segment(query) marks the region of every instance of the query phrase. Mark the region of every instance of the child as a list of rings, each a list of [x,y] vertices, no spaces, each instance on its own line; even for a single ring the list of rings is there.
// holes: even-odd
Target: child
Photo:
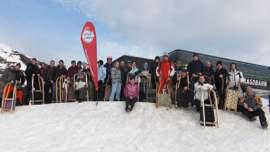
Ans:
[[[78,102],[81,102],[86,99],[86,93],[87,95],[86,91],[86,87],[87,87],[85,80],[85,76],[84,73],[80,72],[78,78],[78,79],[75,83],[75,96],[77,101],[78,99]]]
[[[129,83],[125,86],[124,93],[126,100],[126,112],[128,112],[132,111],[133,108],[135,104],[138,99],[139,95],[139,90],[138,86],[135,82],[135,76],[131,75],[129,81]]]

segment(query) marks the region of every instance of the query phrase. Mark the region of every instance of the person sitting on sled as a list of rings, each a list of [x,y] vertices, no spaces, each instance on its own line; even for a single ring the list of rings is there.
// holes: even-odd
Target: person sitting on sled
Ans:
[[[78,77],[76,81],[75,82],[75,97],[78,102],[82,102],[82,101],[86,100],[87,90],[87,85],[85,76],[83,72],[80,72],[78,75]]]
[[[193,100],[194,96],[193,91],[191,90],[189,85],[190,85],[189,77],[188,73],[186,69],[184,69],[179,73],[177,75],[176,92],[176,103],[178,107],[188,107],[189,104],[193,104]]]
[[[130,75],[129,77],[129,81],[127,85],[125,87],[124,91],[124,95],[126,99],[126,112],[128,112],[132,111],[135,104],[138,99],[139,95],[139,88],[137,84],[135,82],[135,77],[134,75]]]
[[[241,112],[252,121],[257,119],[254,117],[259,116],[260,122],[263,129],[267,128],[268,126],[267,121],[265,116],[265,112],[261,109],[262,105],[259,97],[257,96],[256,96],[251,87],[247,87],[246,91],[246,95],[245,97],[240,99],[240,103],[239,110]]]
[[[207,83],[204,75],[200,75],[199,78],[198,82],[196,82],[194,86],[195,92],[195,100],[196,108],[197,112],[200,112],[200,124],[203,125],[205,124],[207,126],[214,126],[215,124],[215,120],[214,107],[214,103],[212,103],[212,94],[210,94],[210,91],[214,88],[211,84]]]
[[[165,52],[162,60],[156,70],[156,74],[159,78],[159,81],[158,94],[162,94],[164,89],[165,89],[166,85],[168,86],[168,92],[169,90],[171,86],[170,87],[170,82],[171,78],[169,77],[173,77],[174,73],[175,73],[175,69],[174,66],[169,59],[169,57],[168,53]]]

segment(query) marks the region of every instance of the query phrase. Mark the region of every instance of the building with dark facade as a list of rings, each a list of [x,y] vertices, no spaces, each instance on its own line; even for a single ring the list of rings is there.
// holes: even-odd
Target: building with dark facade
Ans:
[[[270,67],[251,63],[239,61],[231,59],[204,54],[185,50],[178,49],[169,53],[169,56],[170,60],[174,62],[181,61],[182,64],[187,64],[192,60],[193,56],[194,52],[195,53],[199,54],[200,59],[204,64],[208,61],[212,62],[214,69],[217,61],[223,61],[223,65],[226,69],[230,69],[229,68],[230,63],[236,63],[240,71],[242,71],[244,76],[246,79],[246,83],[256,89],[257,90],[255,91],[261,95],[267,96],[265,95],[270,95]],[[143,64],[146,62],[150,64],[154,61],[151,59],[137,57],[124,55],[116,60],[119,61],[136,61],[139,68],[143,68]]]

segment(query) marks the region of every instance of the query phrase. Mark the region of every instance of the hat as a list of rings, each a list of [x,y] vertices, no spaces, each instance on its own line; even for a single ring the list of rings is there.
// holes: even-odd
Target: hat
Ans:
[[[73,60],[72,59],[71,64],[76,64],[76,62],[77,61]]]
[[[32,61],[37,61],[37,59],[36,58],[32,58]]]
[[[103,65],[104,61],[103,63],[103,60],[99,60],[98,63],[102,65]]]
[[[216,65],[222,65],[222,61],[218,61],[217,60]]]
[[[165,57],[165,56],[169,57],[169,54],[166,52],[165,51],[163,57]]]
[[[82,64],[82,62],[80,61],[78,61],[77,64]]]

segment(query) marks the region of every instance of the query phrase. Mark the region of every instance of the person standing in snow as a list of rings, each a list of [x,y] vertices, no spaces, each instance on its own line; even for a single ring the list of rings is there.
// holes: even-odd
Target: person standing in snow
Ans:
[[[246,96],[240,100],[240,104],[239,108],[240,112],[241,112],[252,121],[256,120],[255,116],[259,116],[260,121],[261,125],[262,128],[265,129],[269,126],[268,125],[265,115],[265,113],[262,109],[262,104],[260,98],[257,96],[255,94],[251,87],[247,87],[246,92]]]
[[[189,73],[192,84],[196,84],[194,83],[197,82],[199,76],[204,73],[204,64],[200,61],[199,54],[195,53],[193,55],[193,59],[188,65],[187,69]]]
[[[105,101],[109,100],[111,92],[112,83],[111,78],[111,70],[113,67],[112,61],[112,57],[110,56],[108,57],[107,58],[107,63],[103,66],[106,68],[106,72],[105,85],[104,100],[107,100]]]
[[[47,68],[48,72],[48,81],[51,83],[47,84],[48,86],[48,88],[46,88],[49,93],[48,96],[48,101],[53,102],[51,101],[55,100],[55,85],[54,76],[56,72],[56,70],[55,61],[53,60],[51,60],[50,63]]]
[[[166,85],[167,85],[170,92],[171,86],[171,76],[172,78],[175,72],[175,69],[173,64],[170,62],[168,53],[164,53],[163,59],[162,60],[159,64],[159,65],[156,70],[156,74],[159,79],[159,88],[157,92],[159,93],[157,94],[162,94],[163,92],[163,88],[164,90]]]
[[[110,96],[110,101],[114,101],[115,97],[118,102],[120,100],[121,86],[122,85],[121,72],[119,68],[119,62],[117,62],[119,61],[115,62],[114,66],[111,70],[111,76],[112,84],[112,88]]]
[[[219,109],[223,109],[224,108],[225,98],[226,91],[227,85],[227,81],[228,73],[226,69],[224,68],[223,67],[222,63],[221,61],[217,61],[216,65],[215,80],[215,85],[217,90],[217,94],[219,98],[219,106],[218,104]]]
[[[151,78],[151,84],[153,89],[156,89],[157,87],[158,82],[158,78],[156,74],[156,70],[158,66],[160,61],[160,57],[158,56],[156,56],[153,63],[152,63],[150,68]]]
[[[35,58],[34,57],[31,61],[31,63],[27,65],[27,67],[25,71],[27,83],[26,90],[26,102],[28,102],[32,96],[32,78],[33,74],[40,74],[40,70],[37,64],[37,59]],[[37,82],[34,83],[37,84]]]
[[[102,60],[99,60],[98,63],[98,83],[99,87],[98,92],[98,97],[97,95],[98,99],[96,100],[101,101],[102,101],[104,97],[105,85],[106,72],[106,68],[105,68]]]
[[[120,64],[121,77],[122,81],[121,92],[120,98],[122,102],[124,99],[124,88],[127,82],[128,69],[126,65],[125,61],[121,61]]]
[[[127,85],[126,85],[124,89],[124,93],[126,100],[126,109],[125,107],[126,112],[131,112],[133,109],[135,104],[138,100],[139,94],[139,88],[137,84],[135,82],[135,76],[131,75],[129,78],[129,81]]]
[[[206,65],[205,66],[204,74],[206,79],[206,82],[212,84],[210,85],[214,85],[214,79],[215,73],[212,65],[210,61],[207,61]]]
[[[67,77],[68,76],[68,72],[64,64],[64,61],[63,60],[59,60],[58,65],[56,69],[56,74],[55,72],[54,80],[55,80],[61,76],[63,76]]]
[[[239,98],[243,96],[243,91],[241,87],[242,85],[243,80],[244,82],[244,77],[242,72],[238,70],[236,63],[231,63],[230,66],[230,70],[228,74],[228,85],[226,94],[225,109],[237,111],[237,107]]]

